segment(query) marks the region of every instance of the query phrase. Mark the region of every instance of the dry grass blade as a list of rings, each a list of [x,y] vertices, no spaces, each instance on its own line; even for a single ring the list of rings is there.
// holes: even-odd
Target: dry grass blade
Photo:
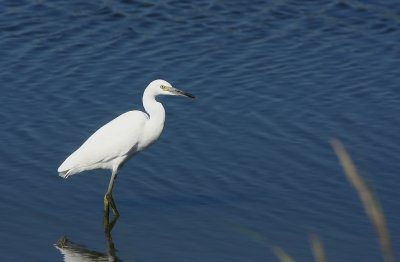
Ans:
[[[256,242],[261,243],[266,243],[266,238],[260,233],[250,228],[242,226],[234,226],[234,230],[235,230],[243,235]]]
[[[324,251],[322,244],[320,240],[316,235],[312,234],[311,234],[309,238],[310,238],[311,245],[314,257],[316,262],[327,262]]]
[[[352,185],[356,190],[367,214],[375,228],[378,235],[380,245],[386,262],[393,262],[394,260],[390,240],[389,233],[387,229],[383,213],[380,206],[378,201],[374,197],[372,193],[364,181],[359,175],[349,155],[340,141],[334,139],[331,143],[334,150],[345,172],[346,177]]]
[[[284,250],[279,247],[274,246],[273,248],[272,246],[272,250],[274,253],[278,258],[281,262],[294,262],[294,261]]]

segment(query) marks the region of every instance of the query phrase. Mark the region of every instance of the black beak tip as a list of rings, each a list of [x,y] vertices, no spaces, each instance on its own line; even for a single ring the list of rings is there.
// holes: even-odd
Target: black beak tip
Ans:
[[[177,89],[176,88],[174,93],[177,93],[175,94],[187,97],[194,99],[195,99],[195,96],[190,93],[182,91],[182,90]]]
[[[184,96],[194,99],[195,99],[195,96],[190,93],[185,92],[181,91],[179,93]]]

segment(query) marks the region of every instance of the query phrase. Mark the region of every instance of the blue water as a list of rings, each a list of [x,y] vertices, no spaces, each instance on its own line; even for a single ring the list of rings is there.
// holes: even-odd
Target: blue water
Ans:
[[[104,234],[102,217],[103,197],[110,175],[107,170],[90,171],[65,180],[57,176],[56,167],[96,129],[125,111],[142,108],[140,95],[151,80],[161,78],[197,96],[195,101],[179,97],[160,98],[167,111],[166,127],[158,142],[128,162],[120,172],[113,194],[121,215],[112,232],[116,261],[278,261],[272,250],[274,246],[280,247],[297,261],[313,261],[308,234],[313,233],[320,237],[329,261],[383,261],[375,232],[353,188],[348,184],[328,141],[333,138],[341,138],[361,173],[379,197],[388,224],[395,256],[400,258],[400,178],[398,172],[400,168],[400,12],[398,1],[248,1],[148,1],[8,0],[0,2],[0,77],[1,81],[0,170],[0,248],[2,261],[69,261],[54,245],[61,236],[100,255],[91,261],[103,261],[108,254],[108,239]],[[69,252],[78,256],[88,256],[78,247]]]

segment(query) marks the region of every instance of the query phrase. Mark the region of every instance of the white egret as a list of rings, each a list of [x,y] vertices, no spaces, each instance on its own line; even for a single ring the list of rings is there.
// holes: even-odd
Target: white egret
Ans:
[[[124,113],[103,126],[93,134],[74,152],[62,163],[58,170],[60,176],[66,178],[70,176],[84,171],[96,169],[110,169],[112,173],[108,188],[104,197],[104,207],[105,215],[108,217],[110,205],[115,216],[120,216],[112,196],[113,186],[118,173],[119,168],[128,160],[137,153],[145,149],[158,139],[164,127],[165,115],[165,111],[163,105],[154,98],[159,95],[174,95],[195,98],[193,95],[177,89],[171,86],[167,81],[161,80],[153,80],[147,87],[144,92],[142,100],[145,112],[135,110]]]

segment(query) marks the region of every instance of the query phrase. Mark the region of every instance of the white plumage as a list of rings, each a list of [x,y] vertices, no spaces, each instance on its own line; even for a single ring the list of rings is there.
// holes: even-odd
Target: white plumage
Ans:
[[[105,169],[109,169],[113,172],[108,189],[104,198],[105,209],[108,217],[108,207],[110,203],[115,214],[119,215],[112,197],[112,188],[119,168],[130,158],[156,141],[159,137],[164,127],[165,115],[165,111],[163,105],[155,100],[155,97],[159,95],[176,95],[194,98],[194,96],[190,94],[174,88],[167,82],[163,80],[155,80],[150,83],[145,90],[142,99],[144,107],[147,113],[140,111],[131,111],[124,113],[103,126],[92,135],[74,152],[62,163],[58,169],[59,175],[65,178],[83,171],[100,168]]]
[[[143,149],[146,145],[139,146],[142,136],[146,136],[150,132],[146,132],[146,123],[149,119],[147,115],[140,111],[129,111],[114,119],[100,128],[83,143],[79,149],[78,149],[67,158],[58,169],[59,175],[65,178],[72,175],[86,170],[90,170],[99,168],[108,169],[113,169],[118,167],[126,159],[131,155]],[[157,139],[161,132],[157,132],[155,139]]]

